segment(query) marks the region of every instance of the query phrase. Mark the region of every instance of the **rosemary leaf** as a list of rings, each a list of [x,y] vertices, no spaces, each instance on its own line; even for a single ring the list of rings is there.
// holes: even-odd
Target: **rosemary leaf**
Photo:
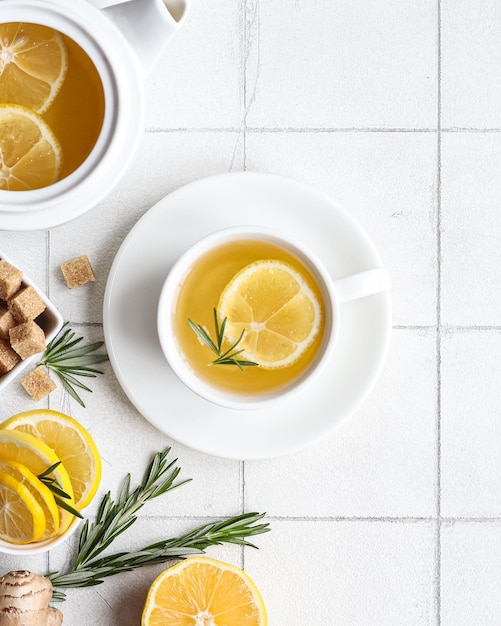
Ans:
[[[258,366],[258,363],[248,360],[235,358],[245,351],[242,349],[236,349],[242,340],[245,333],[245,328],[242,332],[239,337],[227,350],[223,352],[224,333],[225,334],[227,319],[225,317],[220,325],[219,322],[216,309],[213,309],[215,331],[217,346],[203,326],[195,324],[191,319],[187,320],[188,324],[198,337],[205,344],[216,354],[218,358],[209,363],[208,366],[217,365],[232,365],[237,366],[241,371],[245,367],[249,367]]]
[[[192,329],[202,342],[206,344],[211,350],[217,353],[219,349],[214,343],[206,331],[201,325],[197,325],[188,318],[188,323]]]
[[[47,575],[54,587],[52,601],[63,601],[66,595],[59,589],[77,587],[88,587],[101,584],[106,577],[149,565],[162,563],[196,554],[204,554],[207,547],[229,543],[255,547],[247,538],[270,531],[269,523],[261,523],[264,513],[250,513],[238,515],[229,519],[206,523],[178,537],[162,540],[135,551],[103,554],[116,537],[126,531],[136,520],[136,513],[146,502],[184,484],[190,480],[177,481],[180,470],[176,465],[177,459],[167,464],[170,447],[154,455],[143,476],[141,484],[131,490],[131,477],[127,475],[120,486],[116,503],[108,492],[100,503],[94,523],[86,520],[81,528],[76,559],[72,568],[66,572],[53,572]]]
[[[229,543],[243,545],[256,548],[255,545],[247,541],[248,537],[264,533],[270,530],[268,523],[258,524],[265,514],[249,513],[236,516],[227,520],[205,524],[177,538],[172,538],[149,545],[137,551],[116,553],[88,562],[83,566],[65,574],[52,573],[48,576],[56,590],[53,600],[64,599],[62,593],[58,590],[62,588],[87,587],[102,584],[104,578],[120,573],[131,571],[149,565],[164,563],[173,559],[185,558],[197,554],[204,554],[207,547]]]
[[[58,376],[67,392],[83,407],[86,406],[76,390],[81,389],[91,393],[91,389],[79,381],[77,377],[95,377],[103,372],[90,366],[109,360],[107,354],[91,354],[103,346],[104,342],[96,342],[78,347],[84,337],[75,337],[75,332],[68,328],[68,322],[66,322],[56,336],[49,344],[41,359],[38,361],[37,365],[44,365],[53,371]]]
[[[76,509],[67,503],[66,504],[65,500],[55,495],[54,498],[55,501],[58,506],[66,510],[73,515],[81,519],[83,519],[83,515]]]
[[[70,500],[71,496],[60,487],[55,478],[49,475],[60,465],[61,461],[58,461],[37,476],[40,481],[47,486],[50,491],[54,494],[54,500],[58,506],[66,510],[76,517],[83,519],[83,517],[81,513],[64,500]]]

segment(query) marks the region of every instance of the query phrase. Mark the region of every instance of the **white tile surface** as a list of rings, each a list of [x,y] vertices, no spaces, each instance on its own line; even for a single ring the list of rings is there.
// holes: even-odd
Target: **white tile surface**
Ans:
[[[497,329],[485,331],[460,331],[448,333],[442,341],[442,413],[441,461],[442,511],[444,516],[476,517],[498,517],[501,513],[501,505],[498,495],[501,489],[501,481],[497,470],[499,465],[497,441],[501,435],[499,408],[501,404],[501,392],[494,373],[499,371],[501,366],[501,331]]]
[[[242,62],[243,26],[242,3],[231,0],[211,0],[211,2],[195,1],[181,32],[166,44],[165,53],[148,77],[146,84],[146,127],[151,128],[240,128],[243,111],[242,103],[243,85]]]
[[[498,105],[501,94],[498,69],[501,62],[501,51],[498,44],[501,33],[501,23],[499,13],[499,3],[495,0],[441,0],[441,59],[442,79],[441,83],[442,101],[442,123],[444,127],[467,128],[499,128],[501,124],[501,113]]]
[[[437,2],[412,0],[403,4],[397,0],[369,3],[358,0],[344,0],[336,2],[323,2],[313,10],[309,1],[282,0],[274,2],[252,2],[248,38],[249,57],[246,67],[246,120],[249,127],[349,128],[356,127],[437,127]]]
[[[313,523],[301,521],[275,521],[273,531],[262,539],[260,552],[247,552],[245,556],[246,568],[265,592],[270,624],[340,624],[344,626],[428,624],[434,625],[436,612],[433,580],[435,568],[434,558],[435,530],[432,523],[393,523],[354,521],[319,521]]]
[[[314,186],[344,205],[370,234],[392,276],[394,329],[388,360],[374,390],[349,422],[326,439],[296,454],[266,461],[228,461],[193,451],[161,434],[143,418],[123,392],[109,362],[103,365],[104,375],[92,381],[93,394],[82,392],[87,408],[83,409],[59,389],[35,405],[16,381],[0,396],[0,419],[40,406],[70,413],[90,430],[103,457],[103,476],[97,499],[85,511],[91,518],[106,491],[115,494],[128,471],[136,482],[153,452],[169,445],[189,483],[142,509],[138,522],[116,546],[127,550],[187,531],[208,521],[251,510],[265,511],[273,531],[254,540],[259,550],[227,546],[210,549],[209,555],[240,565],[255,579],[266,601],[270,626],[338,625],[343,626],[497,626],[501,621],[499,596],[501,493],[499,474],[501,334],[500,109],[500,55],[501,13],[496,0],[319,1],[295,0],[192,0],[191,14],[146,81],[145,134],[124,178],[107,198],[79,219],[45,232],[4,232],[0,221],[0,249],[13,258],[43,287],[77,332],[93,342],[103,338],[102,303],[110,266],[127,233],[149,208],[167,194],[204,176],[247,169],[283,175]],[[148,588],[163,564],[111,578],[92,590],[69,590],[64,625],[132,626],[138,624]],[[76,538],[45,556],[22,558],[0,555],[2,570],[28,568],[40,573],[68,568],[74,560]],[[82,253],[90,256],[97,282],[69,291],[62,281],[59,264]]]
[[[493,522],[473,523],[456,522],[444,524],[442,528],[441,541],[441,554],[442,626],[475,626],[479,624],[493,626],[501,621],[501,599],[498,592],[499,578],[499,562],[501,558],[501,546],[499,540],[500,524],[498,520]]]
[[[309,518],[324,517],[420,517],[433,516],[436,510],[436,401],[434,391],[436,384],[436,342],[434,334],[411,331],[395,331],[389,357],[381,379],[363,409],[338,432],[323,442],[293,456],[267,461],[245,462],[245,488],[246,508],[254,510],[265,510],[273,516],[288,517],[300,516]],[[284,489],[290,482],[295,496],[291,499],[289,489]],[[394,381],[397,377],[401,383],[397,386]],[[422,389],[427,389],[431,393],[423,394]]]
[[[501,185],[498,174],[498,165],[501,158],[501,137],[496,133],[444,133],[442,140],[442,312],[442,322],[451,325],[500,325],[501,295],[499,288],[501,257],[500,237],[501,227],[501,213],[499,209],[501,198]]]

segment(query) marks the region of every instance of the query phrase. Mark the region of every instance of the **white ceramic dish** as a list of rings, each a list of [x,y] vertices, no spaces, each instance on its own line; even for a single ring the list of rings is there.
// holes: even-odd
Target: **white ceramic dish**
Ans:
[[[9,258],[0,250],[0,260],[6,261],[12,265],[23,271],[23,280],[22,287],[27,286],[32,286],[46,305],[46,309],[36,320],[37,324],[42,328],[45,334],[47,344],[54,338],[62,327],[64,322],[63,317],[52,303],[47,297],[32,280],[29,276],[24,273],[22,266]],[[21,361],[9,372],[0,376],[0,392],[29,365],[33,363],[41,354],[37,354],[27,358]]]
[[[219,407],[199,397],[179,381],[164,357],[157,334],[156,318],[159,295],[167,273],[179,256],[190,246],[207,234],[221,228],[245,224],[255,224],[279,230],[298,238],[318,255],[334,279],[383,265],[375,246],[353,217],[329,197],[305,185],[273,175],[243,172],[210,177],[190,184],[163,198],[140,219],[123,242],[110,271],[104,299],[104,333],[111,364],[123,389],[140,413],[160,431],[187,446],[212,455],[242,460],[275,457],[298,450],[329,434],[361,405],[374,386],[385,360],[391,332],[391,297],[388,291],[343,304],[343,318],[336,355],[306,392],[269,410],[238,411]]]
[[[41,554],[53,549],[65,542],[71,537],[80,526],[81,519],[75,517],[66,531],[60,535],[48,540],[24,544],[13,544],[0,540],[0,553],[22,556],[31,556],[37,554]]]

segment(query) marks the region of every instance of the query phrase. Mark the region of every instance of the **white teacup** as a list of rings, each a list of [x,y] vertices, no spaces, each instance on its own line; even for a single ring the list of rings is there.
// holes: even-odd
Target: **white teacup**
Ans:
[[[277,231],[257,226],[236,226],[216,231],[194,244],[181,256],[168,273],[160,295],[158,310],[158,331],[160,343],[166,359],[177,376],[192,391],[208,401],[230,409],[262,409],[302,391],[319,377],[334,353],[341,324],[343,302],[369,296],[390,289],[390,279],[386,268],[376,268],[334,280],[318,257],[295,238]],[[197,374],[184,353],[176,337],[175,316],[181,287],[197,262],[207,254],[225,244],[239,241],[264,241],[284,249],[296,257],[312,276],[322,296],[324,313],[323,334],[318,348],[312,360],[300,374],[290,382],[275,390],[261,393],[243,393],[221,388],[204,380]]]

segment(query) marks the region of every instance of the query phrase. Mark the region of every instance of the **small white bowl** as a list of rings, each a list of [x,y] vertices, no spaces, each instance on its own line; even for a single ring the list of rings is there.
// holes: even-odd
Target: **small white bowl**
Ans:
[[[15,555],[20,555],[29,556],[46,552],[58,546],[66,541],[79,527],[81,519],[77,517],[75,517],[65,532],[50,539],[43,541],[35,542],[24,544],[14,544],[1,540],[0,541],[0,553]]]
[[[9,258],[0,250],[0,260],[6,261],[23,272],[23,279],[22,286],[32,286],[46,305],[46,309],[41,315],[36,318],[36,322],[42,329],[45,335],[47,344],[54,338],[62,327],[64,323],[63,317],[52,303],[23,270],[22,266],[13,261]],[[29,365],[38,358],[41,357],[39,353],[22,360],[10,371],[0,376],[0,392]]]

